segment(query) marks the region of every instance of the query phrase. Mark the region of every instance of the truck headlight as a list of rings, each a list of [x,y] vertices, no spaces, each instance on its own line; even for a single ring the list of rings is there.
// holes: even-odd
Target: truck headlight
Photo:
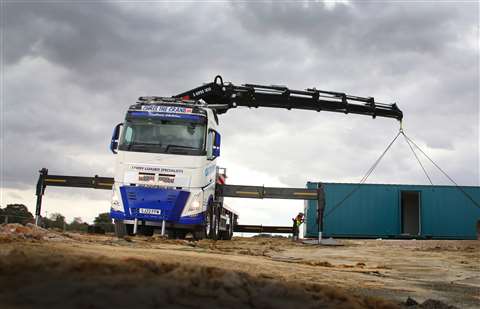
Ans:
[[[199,210],[199,209],[201,205],[200,206],[200,201],[196,199],[192,202],[190,209],[191,210]]]
[[[203,191],[199,191],[198,193],[192,194],[185,207],[183,211],[181,216],[191,216],[202,212],[203,210]]]

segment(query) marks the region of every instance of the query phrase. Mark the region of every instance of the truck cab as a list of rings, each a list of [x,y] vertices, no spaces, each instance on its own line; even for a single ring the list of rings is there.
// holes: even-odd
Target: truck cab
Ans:
[[[234,224],[237,214],[223,204],[223,199],[215,197],[215,189],[218,178],[222,176],[217,165],[217,159],[220,154],[220,135],[217,130],[218,118],[215,112],[200,101],[158,97],[140,97],[137,103],[129,107],[124,122],[117,125],[114,130],[110,147],[112,152],[116,154],[115,170],[110,213],[115,222],[117,235],[134,234],[152,235],[155,229],[160,229],[163,235],[183,238],[188,233],[192,233],[195,238],[216,238],[228,239],[232,237]]]

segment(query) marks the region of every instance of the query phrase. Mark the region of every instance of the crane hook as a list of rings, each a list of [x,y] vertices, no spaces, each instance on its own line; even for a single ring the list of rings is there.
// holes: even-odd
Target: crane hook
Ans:
[[[219,85],[222,86],[223,86],[223,80],[221,76],[220,75],[216,75],[218,76],[215,76],[214,81],[214,83]],[[217,80],[221,81],[218,83]]]

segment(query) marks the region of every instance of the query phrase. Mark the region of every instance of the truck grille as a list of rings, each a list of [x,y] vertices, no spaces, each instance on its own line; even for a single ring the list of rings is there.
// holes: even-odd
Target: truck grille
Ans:
[[[127,198],[130,200],[136,200],[136,193],[134,192],[127,192]]]

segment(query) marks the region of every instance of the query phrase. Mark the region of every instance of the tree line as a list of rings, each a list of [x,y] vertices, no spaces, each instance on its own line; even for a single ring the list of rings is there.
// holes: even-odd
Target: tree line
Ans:
[[[71,222],[67,222],[65,216],[60,213],[56,212],[51,214],[47,217],[42,217],[41,220],[40,225],[45,228],[53,228],[62,229],[73,231],[81,231],[85,232],[89,231],[89,224],[83,221],[81,217],[75,217]],[[0,224],[5,223],[17,223],[25,225],[26,224],[36,222],[33,215],[24,204],[7,204],[5,208],[0,208]],[[94,226],[98,226],[103,227],[106,231],[110,230],[111,220],[109,213],[100,213],[94,220]]]

